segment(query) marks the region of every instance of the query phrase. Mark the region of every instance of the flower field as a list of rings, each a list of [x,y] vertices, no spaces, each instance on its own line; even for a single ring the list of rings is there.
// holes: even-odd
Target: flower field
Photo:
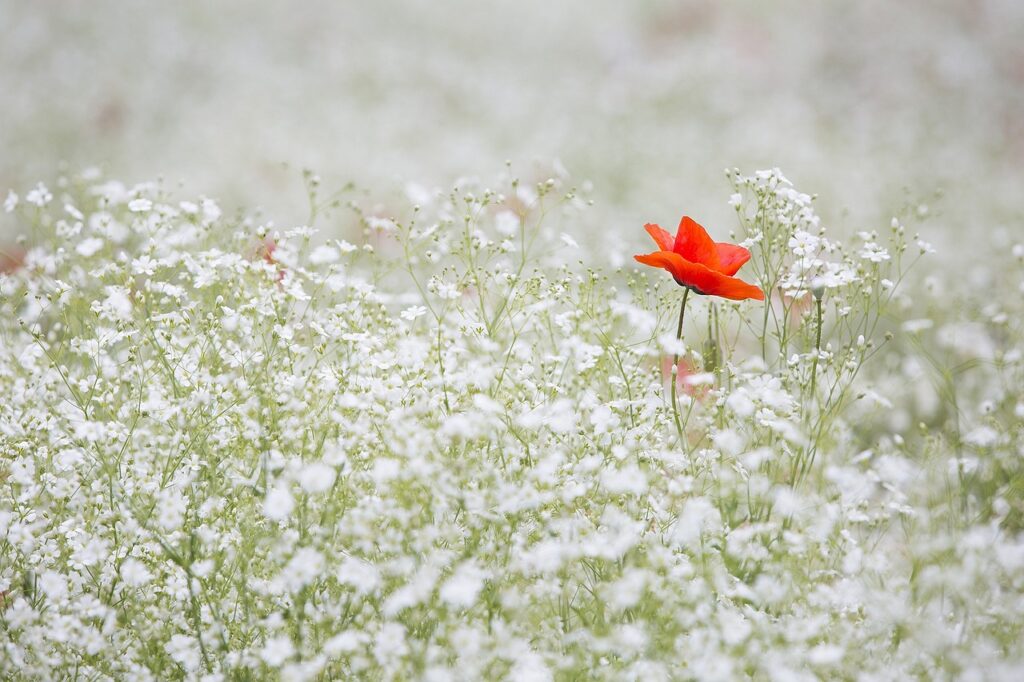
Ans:
[[[785,84],[803,59],[823,95],[775,95],[760,114],[799,118],[818,108],[843,111],[856,85],[829,82],[843,62],[860,78],[910,84],[908,99],[868,99],[861,126],[889,136],[866,150],[825,116],[778,146],[740,95],[761,92],[763,73],[721,46],[686,67],[664,46],[693,24],[757,50],[746,3],[675,11],[653,2],[630,14],[599,2],[588,17],[566,10],[543,24],[546,8],[526,1],[514,11],[546,27],[523,33],[540,52],[562,44],[557,28],[582,21],[600,41],[566,33],[565,48],[610,50],[616,65],[598,90],[600,115],[582,115],[595,92],[575,83],[544,105],[570,60],[522,64],[528,83],[491,88],[506,61],[489,53],[473,66],[474,29],[491,20],[470,10],[462,17],[405,3],[405,22],[383,29],[381,10],[317,9],[373,58],[368,65],[264,53],[192,4],[155,10],[146,49],[129,36],[89,43],[113,8],[55,19],[39,9],[3,8],[22,28],[3,49],[27,70],[0,67],[0,82],[13,94],[0,222],[0,678],[19,680],[906,680],[1021,680],[1024,670],[1024,204],[1015,191],[1019,94],[993,94],[1020,77],[964,55],[1013,54],[1011,4],[989,3],[973,29],[954,22],[956,3],[917,6],[924,28],[905,39],[938,62],[936,81],[920,83],[840,42],[767,48]],[[246,87],[208,95],[256,114],[237,131],[191,100],[174,103],[190,82],[140,80],[136,101],[106,81],[123,50],[164,77],[188,64],[198,36],[225,38],[213,83],[233,83],[241,63],[265,67],[256,85],[340,77],[348,102],[331,93],[263,138],[254,123],[273,121]],[[99,77],[94,95],[125,98],[94,136],[88,101],[54,112],[37,86],[74,73],[86,53]],[[408,87],[438,137],[415,144],[409,111],[376,98],[411,72],[423,77]],[[338,141],[366,124],[364,140],[406,140],[379,159],[353,141],[349,158],[314,149],[308,129]],[[318,35],[301,13],[282,18],[263,5],[251,16],[285,36]],[[686,122],[676,120],[680,82],[707,83],[733,73],[732,85],[709,84]],[[792,24],[767,20],[785,38],[845,12],[828,2]],[[942,93],[955,81],[986,104],[984,126],[965,128],[974,105]],[[711,162],[724,152],[745,163],[777,152],[777,161],[723,171]],[[478,107],[436,95],[444,73],[453,92],[481,95]],[[304,165],[312,152],[322,172],[270,169],[268,157]],[[894,15],[852,14],[851,30],[867,32]],[[30,57],[52,38],[77,33],[44,63]],[[158,142],[176,179],[126,180],[139,171],[160,178]],[[440,49],[416,33],[426,26],[450,40]],[[693,34],[679,49],[693,57],[708,38]],[[858,179],[852,158],[871,163],[878,176]],[[637,53],[634,31],[664,47]],[[139,115],[167,109],[188,126]],[[578,114],[580,130],[559,124],[557,112]],[[638,81],[650,108],[630,108]],[[946,132],[946,148],[913,141]],[[208,164],[191,155],[202,147],[220,154]],[[377,26],[380,45],[353,36]],[[530,111],[554,116],[534,129]],[[578,77],[599,79],[591,64]]]

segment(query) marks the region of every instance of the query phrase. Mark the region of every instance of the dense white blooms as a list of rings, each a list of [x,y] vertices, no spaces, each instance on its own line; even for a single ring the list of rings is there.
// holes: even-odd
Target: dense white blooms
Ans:
[[[408,186],[419,210],[359,205],[326,216],[337,242],[308,226],[287,230],[249,220],[225,220],[213,200],[172,201],[158,185],[69,179],[10,208],[35,233],[22,262],[0,275],[0,537],[0,673],[16,679],[608,679],[1015,679],[1022,663],[1024,508],[1022,503],[1024,334],[1021,304],[977,305],[968,321],[953,319],[939,301],[909,307],[901,222],[888,241],[875,233],[827,239],[811,200],[775,170],[731,177],[739,238],[755,253],[742,274],[768,293],[766,304],[690,297],[682,342],[674,336],[680,293],[670,278],[589,269],[578,261],[600,245],[564,241],[583,211],[563,172],[553,167],[536,186],[505,179],[500,193],[466,177],[449,193]]]

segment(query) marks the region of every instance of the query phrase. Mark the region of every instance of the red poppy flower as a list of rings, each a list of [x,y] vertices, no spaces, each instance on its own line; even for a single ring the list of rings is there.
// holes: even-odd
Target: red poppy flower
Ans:
[[[714,242],[703,227],[685,215],[681,221],[675,238],[668,232],[656,224],[646,224],[645,228],[661,250],[645,255],[636,255],[635,259],[643,264],[664,269],[671,273],[677,283],[700,294],[718,296],[734,300],[756,299],[764,301],[764,293],[759,288],[732,276],[752,257],[748,249],[732,244]]]

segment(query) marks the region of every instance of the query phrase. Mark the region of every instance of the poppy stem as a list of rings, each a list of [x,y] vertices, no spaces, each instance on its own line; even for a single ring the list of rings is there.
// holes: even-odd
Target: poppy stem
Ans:
[[[674,421],[679,439],[681,444],[685,443],[684,436],[677,403],[677,381],[679,374],[678,364],[679,360],[679,353],[675,352],[673,359],[671,375],[671,400],[672,404]],[[686,286],[681,304],[677,332],[677,342],[682,340],[684,317],[687,300],[690,288]]]

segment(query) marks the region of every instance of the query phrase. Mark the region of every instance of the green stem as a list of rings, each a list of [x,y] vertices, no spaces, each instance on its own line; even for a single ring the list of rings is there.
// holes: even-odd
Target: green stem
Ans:
[[[816,292],[814,296],[816,303],[816,329],[815,352],[812,364],[810,391],[810,399],[816,403],[816,382],[821,343],[822,325],[822,298]],[[797,473],[794,479],[794,484],[800,481],[808,473],[816,455],[817,439],[820,438],[823,425],[823,418],[819,410],[817,433],[813,442],[800,462]]]
[[[670,380],[671,382],[671,400],[674,420],[678,436],[680,440],[680,444],[685,446],[685,441],[677,403],[677,389],[678,369],[679,353],[675,352],[673,362]],[[685,310],[690,287],[684,289],[683,298],[681,304],[677,332],[677,341],[682,341],[682,336]]]
[[[810,391],[812,400],[816,398],[816,379],[821,345],[822,323],[822,300],[820,296],[815,295],[816,305],[816,313],[817,321],[815,348],[815,354],[813,359]]]

